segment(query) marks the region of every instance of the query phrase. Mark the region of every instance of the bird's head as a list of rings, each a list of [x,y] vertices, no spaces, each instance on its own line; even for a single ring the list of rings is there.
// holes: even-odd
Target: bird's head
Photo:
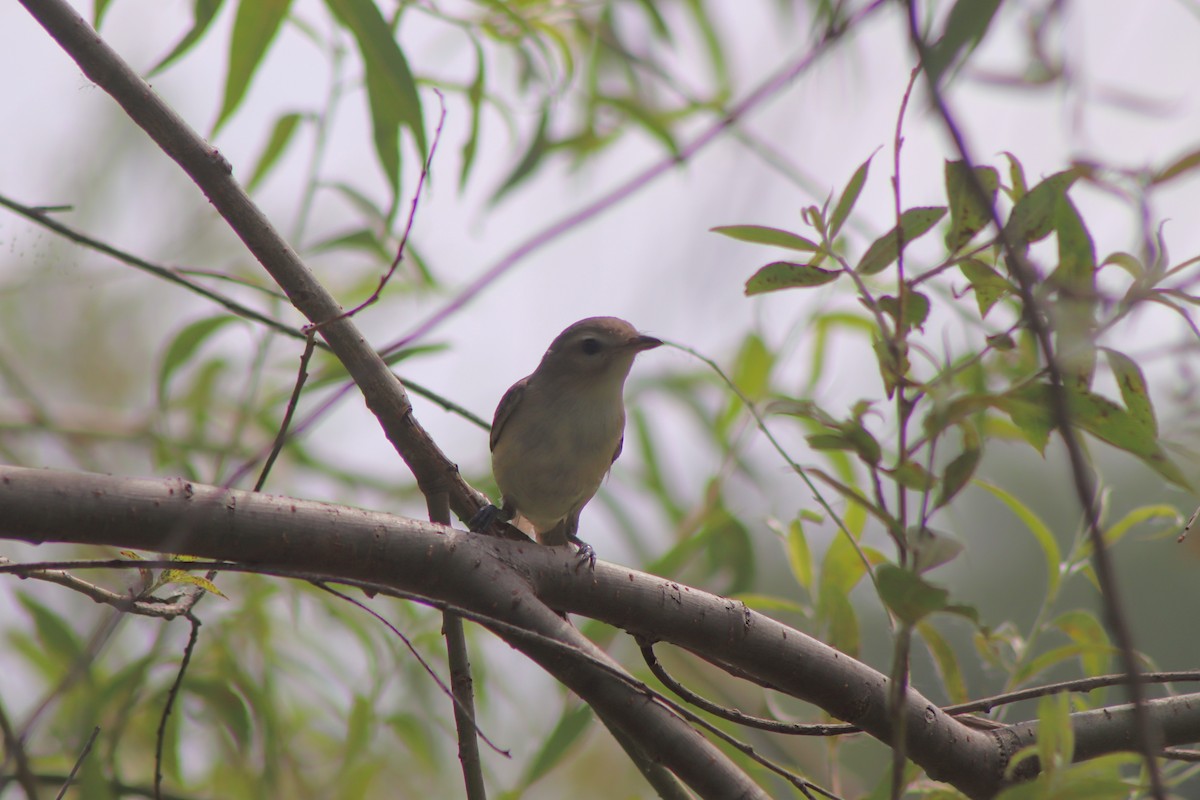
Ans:
[[[642,334],[628,322],[614,317],[594,317],[578,321],[567,328],[555,339],[545,354],[538,368],[539,373],[576,383],[615,383],[618,387],[622,385],[637,354],[662,345],[662,340]]]

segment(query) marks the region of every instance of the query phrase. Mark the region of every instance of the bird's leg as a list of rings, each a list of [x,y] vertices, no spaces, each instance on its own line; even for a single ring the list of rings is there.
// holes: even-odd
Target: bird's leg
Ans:
[[[515,515],[515,509],[505,503],[502,508],[490,503],[478,510],[468,523],[468,528],[471,532],[478,533],[485,531],[498,521],[505,522],[511,521]]]
[[[566,540],[577,547],[577,563],[576,570],[582,567],[584,561],[588,563],[589,571],[593,571],[597,557],[594,548],[590,545],[578,538],[579,511],[575,511],[564,522],[563,530]]]

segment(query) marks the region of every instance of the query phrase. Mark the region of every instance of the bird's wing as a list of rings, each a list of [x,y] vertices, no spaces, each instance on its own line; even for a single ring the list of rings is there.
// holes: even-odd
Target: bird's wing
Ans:
[[[624,439],[623,434],[618,442],[610,464],[615,462],[621,454],[623,450],[623,443]]]
[[[528,381],[528,376],[515,383],[502,397],[497,407],[492,424],[490,436],[490,449],[494,451],[505,424],[512,415],[525,391]]]

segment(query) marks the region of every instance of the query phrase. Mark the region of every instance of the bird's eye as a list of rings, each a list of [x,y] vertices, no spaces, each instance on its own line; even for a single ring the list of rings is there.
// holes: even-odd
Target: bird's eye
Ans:
[[[589,355],[593,355],[599,352],[602,346],[599,340],[589,336],[581,341],[580,346],[583,353]]]

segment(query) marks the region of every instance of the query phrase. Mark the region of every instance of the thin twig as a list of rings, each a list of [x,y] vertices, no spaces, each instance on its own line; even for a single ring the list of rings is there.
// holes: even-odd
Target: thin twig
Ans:
[[[162,800],[162,766],[167,722],[176,701],[198,639],[200,619],[189,611],[186,617],[190,624],[189,638],[184,650],[180,664],[166,698],[156,733],[154,783],[154,800]]]
[[[66,793],[74,781],[77,774],[85,759],[90,752],[100,731],[100,727],[95,725],[82,750],[73,765],[56,796],[56,800],[61,800],[65,797]],[[30,798],[35,797],[30,794]]]
[[[301,357],[296,379],[284,415],[268,456],[265,460],[253,490],[257,492],[261,491],[273,465],[287,440],[289,427],[293,418],[304,385],[308,377],[307,367],[315,348],[315,330],[310,330],[307,334],[305,347]]]
[[[352,317],[379,300],[383,291],[401,262],[413,227],[417,210],[427,178],[431,170],[433,160],[441,137],[447,114],[444,96],[440,90],[433,88],[434,93],[438,97],[440,106],[440,116],[427,156],[423,163],[411,203],[410,210],[403,233],[398,245],[396,254],[387,271],[382,275],[376,288],[368,298],[353,308],[343,313],[334,319],[308,326],[308,330],[317,330],[335,320]]]
[[[12,728],[4,707],[0,703],[0,732],[3,736],[5,755],[4,761],[0,765],[0,771],[6,772],[9,759],[13,761],[16,782],[21,786],[28,800],[37,800],[38,796],[37,785],[37,777],[31,769],[24,743]]]

